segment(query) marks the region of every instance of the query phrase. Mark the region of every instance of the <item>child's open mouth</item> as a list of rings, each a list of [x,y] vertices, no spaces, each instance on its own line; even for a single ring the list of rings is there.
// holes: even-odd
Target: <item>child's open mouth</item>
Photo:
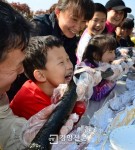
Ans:
[[[69,73],[69,74],[65,76],[66,81],[69,82],[72,80],[73,74],[74,73]]]

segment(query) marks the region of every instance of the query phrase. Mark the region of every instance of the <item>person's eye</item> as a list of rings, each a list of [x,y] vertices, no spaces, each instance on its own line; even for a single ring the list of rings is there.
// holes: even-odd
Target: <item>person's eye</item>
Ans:
[[[88,21],[84,20],[83,19],[82,23],[86,23]]]
[[[62,61],[58,64],[64,64],[64,62]]]
[[[104,23],[107,21],[103,20],[100,22]]]
[[[73,21],[77,22],[77,18],[72,18]]]
[[[92,21],[97,23],[98,21],[99,20],[94,20]]]
[[[113,51],[109,51],[109,53],[113,53]]]

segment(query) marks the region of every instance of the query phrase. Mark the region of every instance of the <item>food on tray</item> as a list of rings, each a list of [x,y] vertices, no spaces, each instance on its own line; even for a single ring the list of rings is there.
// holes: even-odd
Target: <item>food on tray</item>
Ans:
[[[110,129],[122,126],[131,124],[131,121],[132,123],[135,119],[135,106],[134,105],[129,107],[128,107],[123,111],[122,111],[119,113],[117,115],[112,121],[109,129]]]

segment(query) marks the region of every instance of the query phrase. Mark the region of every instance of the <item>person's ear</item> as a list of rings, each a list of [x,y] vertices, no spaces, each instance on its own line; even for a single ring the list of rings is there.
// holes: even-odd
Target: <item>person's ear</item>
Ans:
[[[38,69],[34,70],[34,73],[33,74],[36,80],[40,82],[45,82],[46,81],[46,77],[44,73],[44,70],[36,70]]]
[[[97,53],[93,52],[93,58],[96,59],[96,54]]]
[[[94,60],[99,61],[99,58],[96,52],[94,52],[93,55]]]
[[[55,13],[58,19],[60,13],[60,9],[56,8],[55,9]]]

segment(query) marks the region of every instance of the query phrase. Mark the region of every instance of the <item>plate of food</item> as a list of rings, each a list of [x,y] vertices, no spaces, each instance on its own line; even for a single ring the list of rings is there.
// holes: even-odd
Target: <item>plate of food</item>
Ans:
[[[126,125],[128,126],[124,126],[116,128],[110,133],[110,138],[109,136],[110,143],[113,149],[116,150],[135,150],[135,125]]]

